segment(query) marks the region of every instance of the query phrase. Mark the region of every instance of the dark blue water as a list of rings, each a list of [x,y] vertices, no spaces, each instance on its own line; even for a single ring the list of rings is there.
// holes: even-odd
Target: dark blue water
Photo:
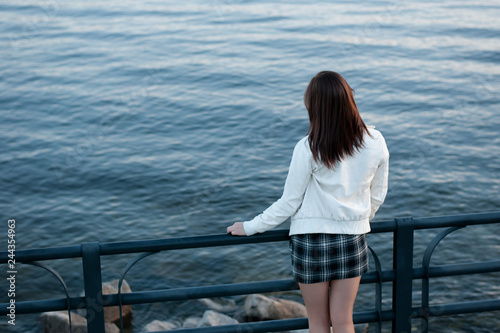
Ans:
[[[78,244],[89,241],[107,242],[224,233],[227,225],[252,218],[280,197],[295,143],[307,133],[308,117],[301,98],[310,78],[320,70],[333,70],[342,74],[356,91],[356,98],[363,120],[383,132],[391,155],[389,193],[375,219],[383,220],[405,215],[434,216],[499,210],[500,130],[500,3],[493,1],[371,1],[361,2],[237,1],[71,1],[48,0],[0,2],[0,185],[1,230],[6,250],[7,219],[16,218],[17,249]],[[126,275],[133,290],[291,278],[287,244],[268,244],[163,253],[145,260]],[[500,226],[478,226],[456,232],[437,248],[432,264],[498,259],[500,252]],[[498,273],[436,280],[431,286],[431,298],[436,303],[500,297]],[[38,268],[19,264],[17,300],[64,297],[58,282]],[[189,315],[202,315],[204,308],[197,301],[135,306],[134,327],[137,331],[152,319],[181,319]],[[494,313],[431,319],[431,329],[450,332],[491,332],[500,322]],[[61,260],[48,263],[60,272],[74,296],[83,291],[79,260]],[[384,261],[384,268],[391,268],[391,236],[370,234],[368,240]],[[103,257],[103,279],[116,279],[132,256]],[[1,320],[1,332],[39,332],[38,315],[19,316],[14,329]],[[361,286],[355,309],[369,310],[373,303],[373,286]],[[415,265],[420,265],[421,253],[436,230],[417,232]],[[301,301],[297,291],[284,296]],[[0,292],[0,302],[7,302],[6,292]],[[389,307],[390,285],[385,287]]]

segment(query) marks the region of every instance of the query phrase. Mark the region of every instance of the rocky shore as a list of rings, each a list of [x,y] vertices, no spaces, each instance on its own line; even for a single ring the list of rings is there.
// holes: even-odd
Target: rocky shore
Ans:
[[[252,294],[245,297],[243,308],[237,305],[233,299],[199,299],[206,309],[201,316],[190,316],[181,321],[177,320],[167,321],[154,320],[141,329],[142,332],[150,332],[170,330],[181,328],[188,328],[227,325],[249,322],[307,317],[306,309],[303,304],[289,300],[257,294]],[[69,332],[69,319],[67,311],[43,312],[40,317],[43,333],[60,333]],[[120,333],[119,325],[120,321],[119,307],[104,307],[105,333]],[[84,312],[71,312],[72,333],[87,333],[87,322]],[[131,328],[132,310],[131,305],[124,305],[122,311],[125,327]],[[103,284],[103,294],[116,294],[118,290],[117,285],[119,280],[115,280]],[[362,324],[355,327],[357,333],[364,333],[368,331],[368,325]],[[131,289],[126,281],[122,282],[121,293],[130,293]],[[309,330],[299,330],[293,332],[305,333]]]

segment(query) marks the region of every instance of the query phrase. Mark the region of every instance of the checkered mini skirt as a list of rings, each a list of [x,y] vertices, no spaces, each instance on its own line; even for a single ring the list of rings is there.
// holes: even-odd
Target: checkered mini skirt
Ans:
[[[329,234],[317,233],[315,234],[304,234],[292,235],[289,245],[291,256],[292,268],[293,276],[297,282],[308,284],[356,277],[368,272],[368,247],[365,234],[358,235],[338,234]]]

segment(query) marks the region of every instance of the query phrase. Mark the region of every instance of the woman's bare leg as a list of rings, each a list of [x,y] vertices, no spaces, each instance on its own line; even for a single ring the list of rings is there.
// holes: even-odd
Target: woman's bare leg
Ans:
[[[309,328],[309,333],[330,333],[330,323],[329,300],[329,281],[311,284],[305,284],[299,283],[299,285],[305,304],[308,316]]]
[[[355,333],[352,317],[353,317],[353,308],[355,299],[357,294],[361,276],[353,278],[330,281],[330,317],[334,333]]]

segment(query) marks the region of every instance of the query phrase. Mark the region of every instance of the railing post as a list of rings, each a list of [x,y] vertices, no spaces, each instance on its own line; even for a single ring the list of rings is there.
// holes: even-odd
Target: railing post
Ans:
[[[103,308],[102,287],[100,256],[100,246],[98,242],[93,242],[89,243],[83,243],[81,247],[82,251],[82,260],[84,277],[85,295],[85,302],[87,325],[87,331],[94,333],[105,333],[104,316]]]
[[[392,333],[411,333],[412,295],[413,252],[414,226],[414,222],[411,216],[406,218],[395,218],[397,228],[394,234],[393,257],[393,267],[395,271],[395,280],[393,283],[393,309],[395,316],[392,326]]]

